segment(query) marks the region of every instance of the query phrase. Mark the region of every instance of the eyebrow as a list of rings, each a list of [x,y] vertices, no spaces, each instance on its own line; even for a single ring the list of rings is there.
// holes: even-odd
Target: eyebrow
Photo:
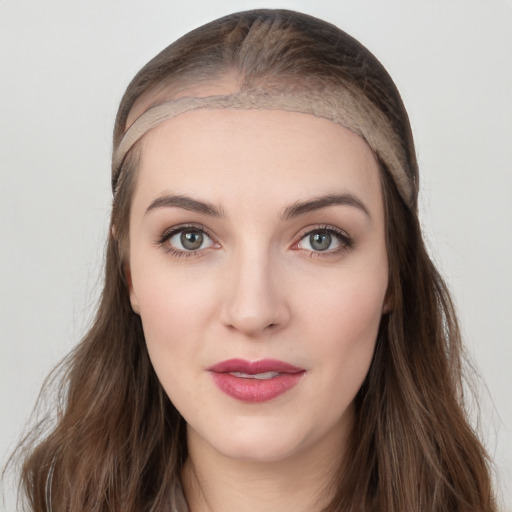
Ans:
[[[366,216],[371,217],[369,211],[361,200],[352,194],[348,193],[342,194],[329,194],[324,196],[316,197],[310,200],[297,202],[285,209],[281,216],[282,220],[287,220],[318,210],[331,206],[340,205],[355,207],[363,212]],[[146,214],[155,209],[161,208],[176,207],[214,217],[221,217],[225,216],[223,211],[210,203],[194,199],[188,196],[180,195],[165,195],[156,199],[150,204],[146,210]]]
[[[367,216],[371,218],[369,211],[362,201],[354,195],[349,193],[344,193],[342,194],[330,194],[314,198],[310,200],[298,202],[286,208],[281,217],[286,220],[312,212],[321,209],[326,208],[330,206],[341,205],[354,207],[360,210]]]
[[[155,209],[160,208],[176,207],[214,217],[220,217],[224,216],[222,210],[209,203],[197,200],[187,196],[179,195],[165,195],[156,199],[150,204],[146,210],[146,214]]]

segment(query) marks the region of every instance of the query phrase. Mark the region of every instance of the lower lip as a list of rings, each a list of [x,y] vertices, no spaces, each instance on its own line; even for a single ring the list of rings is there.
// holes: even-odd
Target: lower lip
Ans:
[[[303,376],[304,371],[296,373],[284,373],[270,379],[262,380],[238,377],[227,373],[222,373],[212,372],[212,376],[215,383],[221,390],[229,396],[243,402],[252,403],[259,403],[271,400],[287,392],[297,384]]]

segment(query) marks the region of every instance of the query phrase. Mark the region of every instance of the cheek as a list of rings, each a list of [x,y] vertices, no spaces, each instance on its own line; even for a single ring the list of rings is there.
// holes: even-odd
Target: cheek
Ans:
[[[351,266],[322,280],[317,283],[313,282],[305,283],[301,288],[296,290],[296,296],[301,296],[299,307],[302,316],[309,317],[328,338],[339,336],[341,340],[357,339],[364,336],[367,331],[373,332],[378,324],[382,314],[388,279],[387,272],[387,264],[384,258],[382,264],[357,265]]]
[[[210,320],[215,310],[215,288],[213,283],[202,280],[197,276],[191,276],[186,273],[168,272],[160,272],[156,269],[145,271],[146,276],[138,282],[134,279],[134,286],[140,305],[140,312],[148,344],[181,346],[180,340],[186,340],[189,345],[194,343],[198,334]]]
[[[136,246],[132,248],[130,261],[132,286],[132,296],[137,302],[149,353],[160,379],[165,382],[167,368],[173,367],[173,372],[184,367],[183,358],[193,358],[198,349],[201,334],[214,314],[216,301],[213,296],[218,286],[208,276],[207,269],[196,268],[192,273],[185,264],[171,264],[159,253],[155,253],[154,248],[147,250]]]
[[[201,359],[201,342],[205,328],[212,313],[206,309],[209,301],[205,299],[208,289],[184,284],[178,276],[158,274],[158,279],[148,280],[138,289],[141,308],[140,314],[149,355],[158,378],[170,399],[180,411],[188,411],[187,417],[191,410],[206,407],[202,402],[204,393],[199,386],[190,386],[190,382],[197,382],[197,378],[200,374],[200,366],[194,363]]]
[[[366,273],[353,274],[328,287],[321,293],[317,293],[302,302],[301,308],[304,320],[302,328],[310,342],[311,355],[314,360],[318,375],[326,389],[335,390],[345,406],[353,399],[367,374],[372,359],[381,318],[384,298],[387,284],[387,272],[374,273],[370,272]]]

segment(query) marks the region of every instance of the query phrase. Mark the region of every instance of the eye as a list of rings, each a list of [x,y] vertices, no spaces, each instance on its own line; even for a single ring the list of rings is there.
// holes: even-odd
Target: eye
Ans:
[[[204,233],[198,230],[184,230],[179,232],[172,236],[169,240],[169,244],[178,249],[188,251],[193,251],[205,248],[204,246],[209,246],[209,242],[212,240]]]
[[[325,252],[334,253],[351,246],[351,240],[347,235],[340,231],[330,228],[323,228],[310,231],[300,239],[296,246],[299,249],[315,252]]]
[[[187,255],[187,253],[191,254],[218,245],[213,240],[202,228],[192,227],[176,227],[164,233],[157,243],[166,250],[177,255]]]

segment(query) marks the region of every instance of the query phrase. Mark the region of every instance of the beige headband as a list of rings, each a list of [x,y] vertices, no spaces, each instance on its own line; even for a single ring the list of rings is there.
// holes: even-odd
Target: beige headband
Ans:
[[[381,161],[385,164],[393,177],[400,193],[406,203],[411,204],[413,191],[411,181],[406,172],[407,163],[402,144],[392,128],[387,118],[368,100],[363,96],[356,95],[348,90],[337,88],[336,90],[310,91],[283,91],[243,90],[232,94],[201,97],[185,97],[164,102],[152,107],[145,112],[130,126],[113,154],[112,167],[112,184],[115,195],[124,158],[131,148],[149,131],[164,122],[185,113],[201,109],[268,110],[279,110],[309,114],[332,121],[350,130],[363,138]]]

